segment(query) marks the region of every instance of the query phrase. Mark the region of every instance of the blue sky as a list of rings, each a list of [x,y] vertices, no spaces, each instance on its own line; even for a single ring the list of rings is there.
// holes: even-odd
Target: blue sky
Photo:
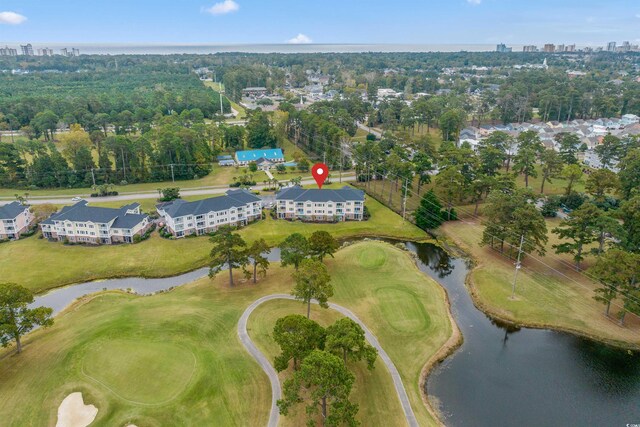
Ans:
[[[640,1],[633,0],[341,0],[49,0],[0,0],[0,44],[9,42],[142,43],[284,43],[289,41],[321,43],[474,43],[541,44],[545,42],[600,45],[608,41],[624,41],[640,42]]]

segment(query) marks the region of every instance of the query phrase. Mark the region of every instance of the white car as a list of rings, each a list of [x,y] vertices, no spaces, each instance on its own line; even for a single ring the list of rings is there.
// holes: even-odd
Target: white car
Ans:
[[[73,202],[77,202],[83,200],[81,197],[73,197],[72,200]]]

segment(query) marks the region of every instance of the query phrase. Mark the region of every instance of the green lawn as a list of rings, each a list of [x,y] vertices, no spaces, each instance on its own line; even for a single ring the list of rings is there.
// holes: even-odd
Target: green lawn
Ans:
[[[0,245],[0,269],[3,281],[19,283],[37,292],[66,284],[106,278],[133,276],[156,277],[169,276],[206,266],[211,245],[207,236],[166,241],[155,232],[149,240],[133,245],[101,246],[66,246],[58,242],[49,242],[36,236]],[[360,236],[382,236],[418,240],[428,238],[427,234],[400,217],[374,200],[368,199],[366,203],[372,215],[371,220],[359,222],[355,221],[332,224],[314,224],[270,219],[256,222],[239,231],[250,242],[260,237],[265,238],[270,245],[275,246],[291,233],[298,232],[308,236],[316,230],[327,230],[337,238],[343,239]]]
[[[103,293],[83,300],[63,312],[51,328],[34,332],[24,339],[24,352],[19,356],[0,350],[0,418],[6,426],[38,426],[55,424],[57,406],[71,392],[82,391],[86,402],[97,406],[99,410],[95,425],[124,426],[131,422],[141,427],[175,425],[265,425],[270,403],[270,389],[267,377],[239,343],[235,330],[240,315],[251,302],[263,295],[287,292],[292,288],[291,269],[273,265],[267,277],[255,285],[239,279],[236,288],[228,288],[226,274],[220,274],[213,280],[203,279],[165,293],[144,297],[116,292]],[[362,242],[343,249],[327,262],[335,289],[334,301],[354,311],[376,335],[400,371],[420,425],[435,424],[421,400],[419,379],[422,366],[447,340],[451,332],[444,292],[435,282],[420,273],[407,253],[388,244],[377,242]],[[361,403],[360,418],[364,425],[398,425],[402,416],[383,364],[378,361],[375,373],[362,372],[358,377],[355,400]],[[260,308],[251,318],[251,332],[265,349],[270,346],[267,333],[277,315],[304,309],[301,303],[275,303]],[[322,322],[333,320],[335,314],[317,309],[313,311]],[[412,310],[398,310],[394,303],[410,303]]]
[[[479,247],[477,243],[481,240],[482,227],[458,221],[447,223],[440,228],[444,234],[471,255],[478,264],[469,277],[469,283],[474,297],[485,310],[500,317],[517,323],[560,328],[601,339],[628,343],[640,349],[640,319],[627,314],[625,327],[620,327],[615,320],[604,317],[604,305],[593,299],[595,284],[570,268],[571,260],[569,256],[556,257],[550,245],[557,242],[556,236],[551,233],[547,250],[548,254],[543,260],[545,264],[562,273],[555,272],[548,267],[532,259],[525,258],[524,267],[518,277],[516,299],[510,299],[514,271],[512,262],[487,247]],[[548,221],[547,227],[550,231],[560,220]],[[612,314],[619,309],[611,306]]]

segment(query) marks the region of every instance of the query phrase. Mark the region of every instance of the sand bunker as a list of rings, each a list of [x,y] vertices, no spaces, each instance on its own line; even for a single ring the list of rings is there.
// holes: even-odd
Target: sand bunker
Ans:
[[[70,394],[63,400],[58,409],[58,417],[56,427],[85,427],[92,423],[97,416],[98,410],[94,405],[85,405],[83,399],[81,392],[75,392]]]

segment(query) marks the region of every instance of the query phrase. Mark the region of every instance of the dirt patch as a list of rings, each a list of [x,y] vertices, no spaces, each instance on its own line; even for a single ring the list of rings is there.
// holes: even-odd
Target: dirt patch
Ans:
[[[83,399],[81,392],[75,392],[70,394],[63,400],[58,409],[58,415],[56,427],[85,427],[92,423],[97,416],[98,410],[94,405],[85,405]]]

